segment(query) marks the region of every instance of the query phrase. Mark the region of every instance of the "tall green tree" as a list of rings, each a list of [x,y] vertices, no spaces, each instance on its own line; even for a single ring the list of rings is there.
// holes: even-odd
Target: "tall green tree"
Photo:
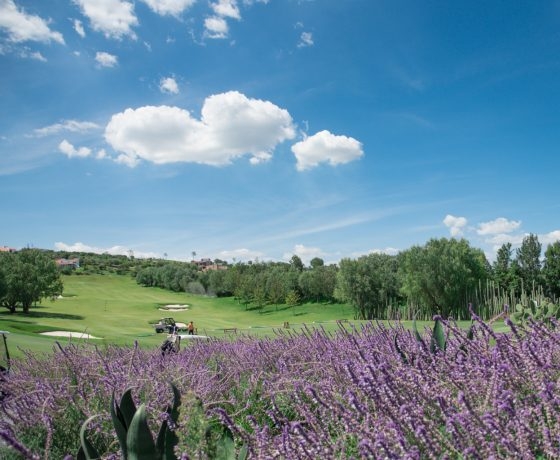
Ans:
[[[486,281],[488,274],[487,268],[488,264],[483,252],[479,249],[472,248],[465,239],[442,239],[431,239],[424,247],[414,246],[400,254],[400,267],[403,284],[402,289],[410,303],[419,304],[423,311],[432,315],[437,313],[447,317],[451,315],[457,319],[468,318],[467,306],[469,302],[474,302],[476,289],[480,282]]]
[[[294,254],[290,260],[290,264],[293,268],[294,269],[299,272],[302,272],[304,268],[304,265],[300,257],[299,256]]]
[[[542,273],[543,275],[544,285],[546,294],[551,298],[556,300],[560,299],[560,241],[557,241],[552,244],[549,244],[545,252],[545,256]]]
[[[524,237],[521,245],[516,252],[516,259],[525,289],[529,289],[531,290],[538,287],[541,283],[541,254],[542,246],[538,239],[537,235],[529,234],[528,236]]]
[[[386,307],[393,300],[397,298],[399,293],[398,266],[396,257],[384,254],[372,254],[356,259],[341,259],[336,284],[335,297],[342,302],[347,302],[354,306],[356,319],[384,319],[386,314]]]
[[[5,285],[4,294],[1,300],[2,305],[14,313],[17,307],[21,306],[24,313],[28,313],[32,304],[46,297],[52,297],[62,293],[63,286],[59,270],[51,256],[38,249],[24,249],[15,253],[9,253],[0,258]]]
[[[324,266],[324,260],[318,257],[315,257],[311,259],[310,264],[311,268],[313,269]]]
[[[498,250],[496,255],[496,259],[493,265],[493,270],[494,280],[502,290],[503,289],[507,290],[509,286],[509,276],[511,272],[512,252],[512,246],[509,242],[502,245]]]

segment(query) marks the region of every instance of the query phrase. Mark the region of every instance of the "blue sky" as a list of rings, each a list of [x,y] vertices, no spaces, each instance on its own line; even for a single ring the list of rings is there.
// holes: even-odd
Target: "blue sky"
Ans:
[[[560,2],[352,0],[0,0],[0,193],[2,204],[0,245],[129,254],[184,260],[205,257],[234,261],[287,260],[295,253],[306,262],[317,256],[329,263],[375,251],[394,253],[439,237],[464,237],[492,258],[505,241],[517,247],[527,233],[537,234],[544,247],[560,238],[558,183],[560,167]]]

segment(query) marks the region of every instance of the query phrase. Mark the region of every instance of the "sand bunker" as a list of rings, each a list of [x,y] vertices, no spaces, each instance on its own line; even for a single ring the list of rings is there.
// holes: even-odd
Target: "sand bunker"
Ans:
[[[100,339],[89,334],[80,332],[60,331],[51,331],[49,332],[44,332],[40,334],[42,335],[46,335],[50,336],[63,337],[75,338],[84,339]]]
[[[160,311],[184,311],[189,309],[189,305],[185,305],[167,305],[159,308]]]

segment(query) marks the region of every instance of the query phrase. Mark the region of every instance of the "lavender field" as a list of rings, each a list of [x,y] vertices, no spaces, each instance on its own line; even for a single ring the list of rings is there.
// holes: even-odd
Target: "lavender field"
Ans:
[[[129,387],[137,403],[145,402],[152,433],[156,431],[172,398],[169,382],[173,382],[183,397],[175,430],[178,437],[175,453],[181,459],[214,458],[209,438],[227,426],[232,434],[237,453],[243,445],[251,459],[439,458],[557,458],[560,454],[560,335],[558,326],[533,323],[498,335],[482,321],[475,320],[470,333],[443,321],[446,344],[434,343],[431,330],[422,331],[422,341],[398,322],[392,327],[371,323],[358,330],[341,329],[334,334],[312,329],[299,336],[284,332],[273,338],[242,337],[235,341],[217,340],[189,344],[176,354],[161,355],[160,350],[147,351],[136,348],[85,349],[72,346],[60,347],[48,358],[31,355],[15,364],[7,380],[2,383],[3,398],[0,435],[6,447],[0,449],[1,458],[76,459],[81,424],[92,415],[101,414],[88,425],[90,437],[105,458],[121,458],[109,411],[113,392],[117,398]]]

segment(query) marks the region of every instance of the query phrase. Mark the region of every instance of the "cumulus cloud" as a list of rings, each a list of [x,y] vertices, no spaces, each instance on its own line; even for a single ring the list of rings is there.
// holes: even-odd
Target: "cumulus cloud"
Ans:
[[[517,221],[509,220],[505,218],[500,217],[495,220],[478,224],[477,234],[482,235],[492,235],[505,233],[509,233],[519,228],[521,224],[521,221]]]
[[[157,254],[152,252],[144,252],[132,251],[131,249],[124,246],[118,245],[106,248],[102,248],[85,244],[81,242],[77,242],[73,244],[68,244],[61,242],[57,242],[54,244],[55,250],[69,252],[80,252],[101,254],[122,255],[129,255],[133,254],[135,257],[144,258],[156,258],[161,257]]]
[[[171,77],[166,77],[168,78],[162,78],[160,81],[159,88],[161,92],[171,94],[178,94],[179,90],[178,85],[175,79]]]
[[[86,34],[81,21],[79,20],[74,20],[73,22],[74,30],[83,38],[84,38]]]
[[[160,15],[165,15],[178,16],[189,8],[196,3],[196,0],[142,0],[152,11]]]
[[[117,57],[106,52],[97,52],[96,55],[95,59],[100,66],[105,67],[113,67],[117,65],[118,61]]]
[[[27,49],[21,49],[19,55],[23,58],[28,58],[37,60],[41,62],[47,62],[47,60],[40,52],[32,51],[31,51]]]
[[[467,223],[467,219],[464,217],[457,217],[449,214],[444,218],[443,223],[449,228],[451,236],[455,237],[463,234],[463,230]]]
[[[351,162],[358,159],[363,156],[362,144],[354,138],[340,135],[335,135],[326,130],[323,130],[293,145],[291,149],[297,160],[297,169],[301,171],[315,167],[322,163],[327,163],[334,166]]]
[[[219,0],[218,2],[211,4],[211,6],[215,14],[221,17],[226,17],[236,19],[241,19],[240,12],[236,0]]]
[[[48,21],[38,16],[27,14],[24,10],[17,7],[13,0],[2,0],[0,3],[0,29],[6,33],[9,41],[16,43],[28,41],[32,41],[46,43],[53,41],[61,44],[65,44],[62,34],[50,29]]]
[[[86,132],[90,130],[96,129],[100,129],[100,126],[92,122],[72,120],[62,120],[61,122],[44,127],[40,128],[34,130],[34,135],[38,137],[42,137],[56,134],[67,131],[72,132]]]
[[[227,38],[229,30],[228,24],[224,18],[216,16],[212,16],[205,19],[204,24],[206,37],[216,39]]]
[[[238,249],[221,251],[217,257],[223,260],[231,260],[235,259],[237,261],[247,261],[251,260],[262,259],[264,255],[262,252],[246,249],[248,248],[240,248]]]
[[[292,255],[297,255],[301,259],[304,264],[308,264],[312,259],[316,257],[323,258],[325,255],[324,251],[317,247],[309,247],[302,244],[296,244],[291,252],[287,252],[283,254],[283,259],[288,261],[294,256]]]
[[[300,35],[300,40],[297,46],[301,48],[302,47],[306,47],[313,46],[314,44],[313,37],[311,32],[302,32],[301,37]]]
[[[251,155],[253,163],[269,159],[276,145],[295,136],[295,131],[289,113],[270,102],[249,98],[238,92],[233,91],[211,96],[206,99],[202,108],[200,120],[193,118],[189,112],[178,107],[162,106],[146,106],[135,109],[128,109],[123,112],[113,115],[105,130],[105,140],[121,155],[120,162],[133,165],[140,160],[144,160],[159,164],[178,162],[190,162],[217,166],[230,164],[233,160],[244,155]]]
[[[66,140],[63,140],[59,145],[59,150],[69,158],[83,158],[88,157],[91,153],[91,149],[85,147],[81,147],[77,149],[70,143]]]
[[[122,39],[124,37],[128,36],[133,39],[136,39],[136,35],[131,28],[139,24],[138,20],[134,13],[134,4],[130,2],[122,0],[72,0],[78,6],[79,6],[83,14],[89,19],[92,29],[96,31],[104,34],[106,38]]]
[[[556,241],[560,241],[560,230],[556,230],[545,234],[539,235],[539,241],[544,245],[552,244],[556,242]]]

